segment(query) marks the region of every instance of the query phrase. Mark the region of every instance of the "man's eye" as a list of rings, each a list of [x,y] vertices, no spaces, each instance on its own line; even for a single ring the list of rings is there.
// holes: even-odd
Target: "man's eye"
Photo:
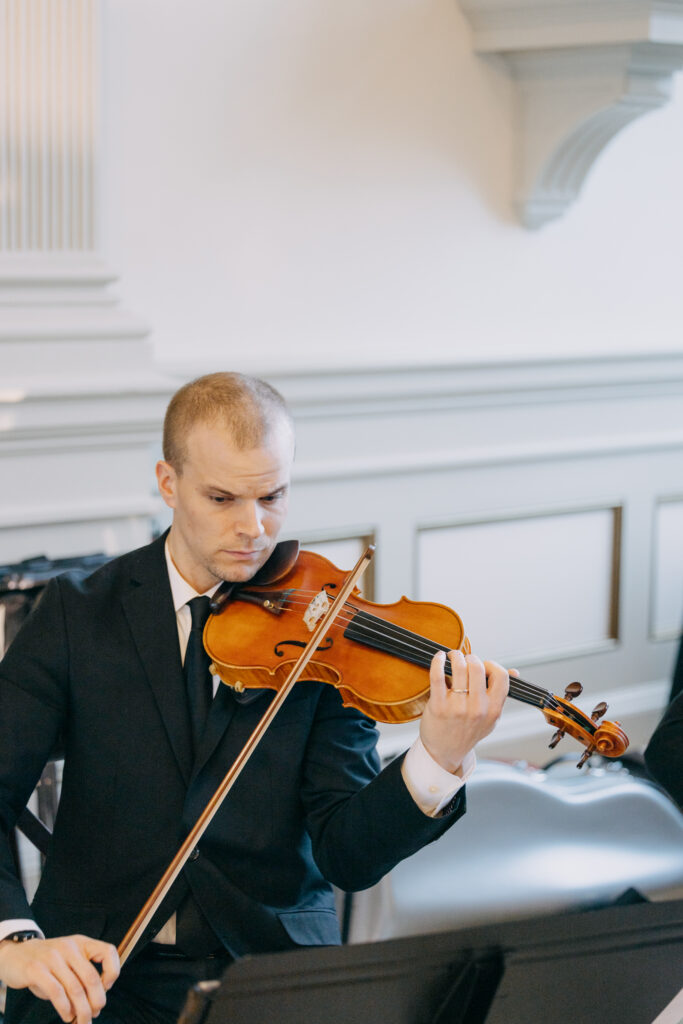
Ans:
[[[209,495],[210,499],[213,503],[217,504],[221,504],[226,503],[230,500],[227,496],[219,495]]]

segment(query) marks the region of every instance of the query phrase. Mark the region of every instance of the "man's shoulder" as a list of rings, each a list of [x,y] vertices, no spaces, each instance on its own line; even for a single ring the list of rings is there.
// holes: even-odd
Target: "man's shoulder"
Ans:
[[[93,571],[86,569],[72,570],[61,575],[57,579],[58,586],[64,594],[82,595],[87,598],[132,582],[143,582],[161,572],[165,567],[164,552],[165,534],[136,549],[111,558]]]

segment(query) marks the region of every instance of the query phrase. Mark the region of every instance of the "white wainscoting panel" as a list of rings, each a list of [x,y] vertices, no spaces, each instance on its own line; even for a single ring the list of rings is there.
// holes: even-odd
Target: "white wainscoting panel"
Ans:
[[[653,638],[668,640],[678,635],[683,623],[683,498],[659,501],[655,509],[653,543],[652,632]]]
[[[482,522],[467,522],[418,531],[417,541],[417,597],[422,600],[432,600],[458,608],[474,648],[508,664],[548,660],[602,649],[616,638],[613,597],[618,569],[613,552],[619,510],[609,508],[580,511],[558,512]],[[481,586],[482,568],[496,566],[496,579],[488,586]]]

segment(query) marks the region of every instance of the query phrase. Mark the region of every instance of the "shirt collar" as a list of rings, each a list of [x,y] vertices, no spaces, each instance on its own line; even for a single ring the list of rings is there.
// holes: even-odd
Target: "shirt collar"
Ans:
[[[202,596],[184,579],[176,567],[171,556],[167,539],[165,546],[165,555],[172,595],[173,602],[176,613],[192,599],[198,596]],[[221,584],[220,582],[203,593],[211,598]]]

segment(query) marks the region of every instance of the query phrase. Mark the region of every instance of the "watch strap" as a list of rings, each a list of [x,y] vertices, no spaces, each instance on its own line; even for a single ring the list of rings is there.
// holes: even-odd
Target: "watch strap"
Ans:
[[[42,938],[41,934],[38,930],[22,929],[9,934],[5,938],[16,943],[20,943],[34,939]]]

